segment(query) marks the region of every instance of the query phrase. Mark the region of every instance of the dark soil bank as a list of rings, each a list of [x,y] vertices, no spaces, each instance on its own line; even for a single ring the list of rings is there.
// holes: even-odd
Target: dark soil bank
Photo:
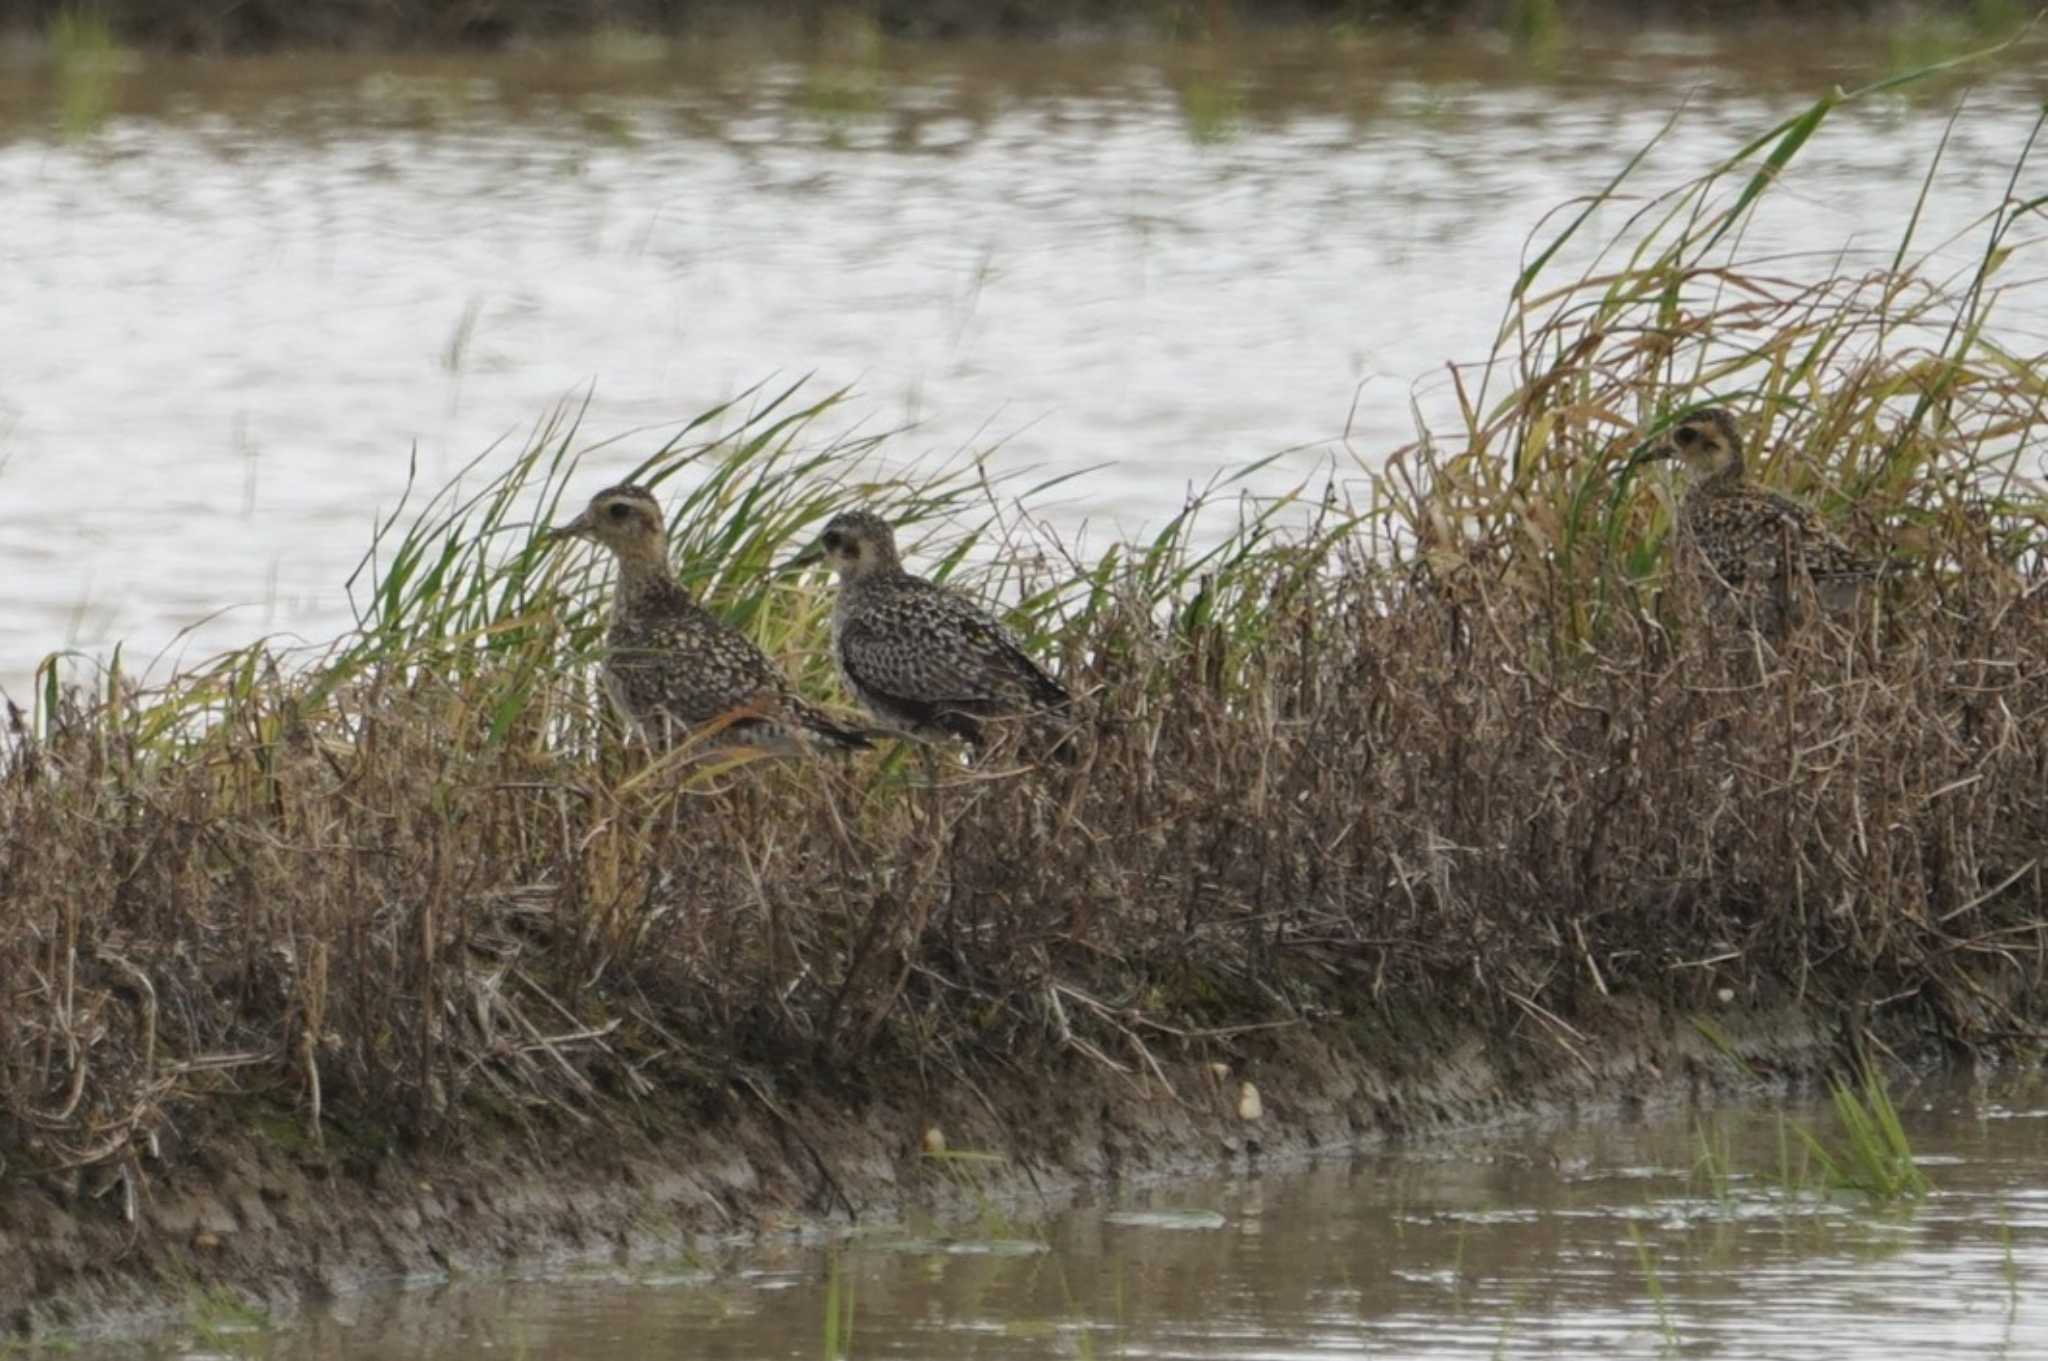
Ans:
[[[1066,30],[1179,36],[1236,24],[1385,24],[1431,28],[1500,27],[1518,31],[1584,19],[1606,25],[1658,22],[1741,22],[1778,17],[1857,17],[1889,12],[1898,7],[1865,0],[1824,0],[1812,4],[1781,0],[1658,0],[1649,6],[1616,0],[1256,0],[759,0],[505,0],[254,0],[230,5],[207,0],[105,0],[82,7],[71,0],[29,0],[0,10],[29,28],[44,25],[60,13],[83,10],[103,16],[123,42],[175,50],[242,51],[300,47],[492,47],[616,28],[675,34],[698,34],[766,23],[820,31],[851,16],[891,36],[930,38],[1049,34]],[[1912,8],[1969,10],[1960,2]]]
[[[661,1103],[591,1109],[589,1125],[562,1120],[524,1135],[467,1124],[459,1134],[403,1149],[374,1129],[339,1123],[315,1147],[290,1111],[253,1101],[210,1108],[140,1159],[134,1223],[124,1217],[125,1183],[101,1175],[62,1188],[44,1179],[0,1181],[0,1271],[8,1329],[18,1335],[139,1325],[176,1316],[224,1288],[282,1312],[341,1293],[447,1271],[489,1271],[550,1254],[672,1251],[686,1235],[875,1221],[921,1205],[944,1209],[970,1192],[1038,1201],[1132,1177],[1364,1144],[1568,1107],[1620,1113],[1639,1103],[1787,1085],[1840,1058],[1839,1031],[1810,1010],[1721,1007],[1710,1022],[1613,1000],[1567,1023],[1532,1012],[1527,1026],[1502,1035],[1414,1023],[1402,1034],[1365,1035],[1350,1027],[1296,1027],[1178,1045],[1153,1074],[1119,1073],[1085,1058],[993,1087],[942,1074],[855,1074],[801,1091],[743,1078],[712,1113]],[[1003,1152],[1000,1167],[976,1161],[973,1186],[920,1152],[930,1128],[943,1131],[951,1149]],[[1241,1118],[1242,1082],[1249,1076],[1262,1095],[1262,1117]]]

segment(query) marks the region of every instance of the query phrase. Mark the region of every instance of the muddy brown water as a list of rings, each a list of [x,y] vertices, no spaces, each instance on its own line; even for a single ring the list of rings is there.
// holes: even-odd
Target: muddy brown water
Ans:
[[[1795,1127],[1832,1143],[1839,1131],[1827,1111],[1810,1103],[1525,1127],[1476,1138],[1126,1192],[1050,1213],[990,1203],[976,1222],[867,1225],[850,1234],[705,1247],[667,1262],[589,1262],[510,1279],[393,1283],[284,1326],[205,1308],[155,1345],[107,1352],[182,1357],[469,1358],[1055,1358],[1562,1357],[1873,1358],[2032,1357],[2048,1354],[2048,1084],[1992,1089],[1940,1084],[1900,1092],[1904,1125],[1934,1193],[1917,1204],[1887,1206],[1814,1187]]]
[[[1832,85],[1855,86],[1924,51],[1913,32],[1772,27],[1717,38],[1656,32],[1575,39],[1537,60],[1479,36],[1416,42],[1342,27],[1174,47],[1103,43],[904,48],[853,30],[814,50],[743,38],[669,48],[614,34],[553,51],[437,58],[304,57],[199,63],[121,55],[54,66],[29,52],[0,55],[0,689],[24,699],[38,657],[66,646],[103,659],[119,639],[131,670],[164,650],[190,660],[269,632],[327,638],[350,617],[343,585],[413,461],[433,485],[502,438],[517,443],[558,398],[589,391],[588,437],[626,437],[592,457],[591,484],[624,470],[700,410],[775,375],[857,387],[843,424],[914,427],[888,446],[897,461],[997,447],[998,466],[1093,471],[1031,507],[1058,528],[1104,536],[1156,525],[1216,471],[1287,451],[1245,486],[1269,493],[1324,471],[1355,479],[1427,417],[1450,412],[1443,362],[1486,352],[1517,264],[1546,213],[1603,185],[1684,101],[1689,109],[1644,165],[1642,185],[1672,187]],[[1793,278],[1889,261],[1961,87],[1845,107],[1799,158],[1745,245]],[[1997,203],[2040,96],[2040,44],[1986,68],[1954,130],[1928,200],[1918,242],[1960,270],[1982,251],[1974,216]],[[2007,332],[2048,332],[2043,291],[2014,274],[2000,310]],[[1595,216],[1588,241],[1620,226],[1619,210]]]

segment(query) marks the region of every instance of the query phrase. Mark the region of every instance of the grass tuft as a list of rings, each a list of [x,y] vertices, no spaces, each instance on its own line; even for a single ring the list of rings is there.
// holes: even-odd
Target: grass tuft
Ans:
[[[1802,1126],[1794,1129],[1811,1156],[1824,1183],[1830,1190],[1856,1192],[1880,1204],[1924,1198],[1932,1187],[1914,1160],[1911,1147],[1882,1077],[1867,1064],[1854,1082],[1838,1077],[1829,1085],[1840,1141],[1830,1146]]]

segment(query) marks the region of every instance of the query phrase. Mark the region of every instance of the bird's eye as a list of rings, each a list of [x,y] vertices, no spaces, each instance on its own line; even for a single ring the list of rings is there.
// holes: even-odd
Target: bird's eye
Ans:
[[[1699,437],[1699,432],[1691,426],[1682,426],[1675,431],[1673,436],[1674,442],[1681,446],[1688,446],[1696,442]]]
[[[630,513],[629,507],[624,502],[617,502],[610,506],[608,512],[611,519],[615,521],[624,521]]]
[[[823,535],[824,546],[831,551],[838,551],[844,543],[844,537],[837,531],[829,531]]]

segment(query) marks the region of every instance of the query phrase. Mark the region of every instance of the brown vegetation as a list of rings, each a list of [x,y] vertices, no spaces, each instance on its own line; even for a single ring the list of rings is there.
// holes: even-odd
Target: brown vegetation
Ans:
[[[465,1122],[619,1120],[645,1099],[717,1109],[749,1073],[832,1087],[865,1070],[1114,1064],[1134,1072],[1216,1030],[1285,1020],[1400,1034],[1405,1013],[1460,1014],[1504,1030],[1561,1024],[1592,994],[1624,992],[1690,1011],[1727,989],[1743,1000],[1904,1009],[1958,1050],[2031,1037],[2042,970],[2042,848],[2048,845],[2048,651],[2042,579],[1959,587],[1846,633],[1819,621],[1775,647],[1727,628],[1674,629],[1645,612],[1555,666],[1537,661],[1556,619],[1481,591],[1419,593],[1357,560],[1332,576],[1273,570],[1242,582],[1268,621],[1255,646],[1121,597],[1065,642],[1069,675],[1096,693],[1092,752],[1077,768],[960,770],[935,791],[903,787],[891,767],[751,764],[707,778],[495,742],[466,696],[429,673],[369,675],[311,722],[291,689],[257,690],[176,759],[152,758],[146,708],[66,709],[45,742],[16,727],[1,795],[0,1150],[11,1176],[64,1178],[94,1164],[141,1178],[156,1131],[197,1103],[255,1096],[297,1114],[312,1141],[331,1120],[429,1139],[458,1136]]]

